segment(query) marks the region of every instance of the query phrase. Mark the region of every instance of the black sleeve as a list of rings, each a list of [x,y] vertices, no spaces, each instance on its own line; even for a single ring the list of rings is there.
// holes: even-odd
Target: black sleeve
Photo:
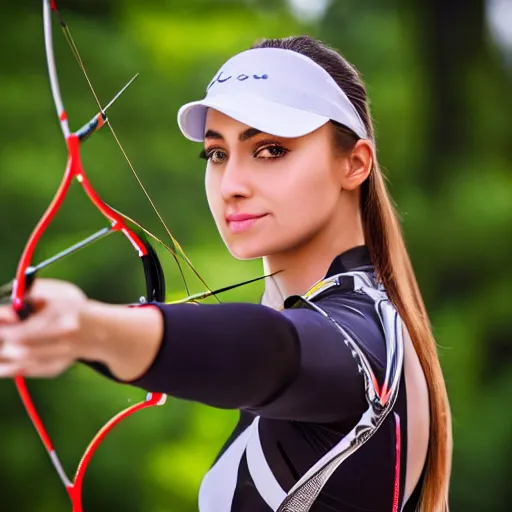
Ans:
[[[324,423],[331,423],[362,414],[367,407],[364,391],[364,380],[358,369],[357,364],[340,332],[331,321],[315,311],[301,308],[286,310],[281,313],[294,327],[298,336],[300,351],[300,366],[295,378],[286,389],[272,400],[262,405],[250,408],[251,412],[267,417],[300,421]]]
[[[221,408],[250,410],[262,416],[300,421],[321,422],[332,422],[359,415],[366,409],[363,378],[341,334],[331,321],[316,312],[301,308],[278,312],[264,306],[251,304],[190,305],[169,305],[157,303],[164,319],[164,335],[160,349],[151,367],[141,378],[129,384],[154,392],[159,392]],[[342,315],[348,323],[352,322],[348,309]]]
[[[279,394],[295,380],[300,366],[300,350],[297,333],[293,324],[279,313],[262,305],[238,303],[232,304],[198,305],[192,304],[170,305],[156,303],[164,318],[164,331],[162,343],[153,363],[145,375],[130,384],[154,392],[161,392],[180,398],[204,403],[216,407],[231,409],[248,408],[264,402]]]

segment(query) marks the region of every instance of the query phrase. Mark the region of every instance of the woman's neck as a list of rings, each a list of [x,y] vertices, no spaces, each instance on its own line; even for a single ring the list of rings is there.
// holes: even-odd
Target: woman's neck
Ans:
[[[300,247],[296,247],[288,251],[264,257],[263,262],[265,275],[276,274],[266,280],[265,291],[261,303],[274,309],[281,309],[286,298],[292,295],[302,295],[317,282],[324,278],[332,262],[337,256],[354,247],[365,244],[363,228],[361,219],[352,219],[354,222],[344,222],[343,228],[339,229],[339,223],[331,223],[332,228],[323,230],[317,236]]]

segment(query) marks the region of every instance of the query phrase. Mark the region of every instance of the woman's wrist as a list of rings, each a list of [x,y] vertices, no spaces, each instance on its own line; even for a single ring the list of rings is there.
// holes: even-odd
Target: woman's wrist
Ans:
[[[113,375],[120,380],[128,382],[135,380],[145,374],[152,364],[159,350],[163,335],[163,317],[157,307],[148,306],[140,307],[131,307],[107,304],[95,301],[89,300],[82,315],[85,337],[83,341],[83,348],[80,358],[101,363],[107,366]]]

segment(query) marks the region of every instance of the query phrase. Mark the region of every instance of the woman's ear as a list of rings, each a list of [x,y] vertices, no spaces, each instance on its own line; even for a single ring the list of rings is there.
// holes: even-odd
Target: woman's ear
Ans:
[[[374,158],[374,151],[370,141],[361,139],[357,142],[352,150],[346,157],[347,164],[344,167],[344,174],[342,180],[342,185],[345,190],[353,190],[360,186],[367,178],[370,173],[373,166]]]

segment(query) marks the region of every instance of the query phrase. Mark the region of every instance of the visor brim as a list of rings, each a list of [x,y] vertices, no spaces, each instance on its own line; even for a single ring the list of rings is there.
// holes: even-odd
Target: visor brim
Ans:
[[[314,131],[328,122],[329,118],[318,114],[302,110],[265,99],[258,96],[247,94],[231,94],[219,95],[186,104],[179,109],[178,116],[178,124],[185,137],[196,142],[204,141],[206,118],[209,107],[214,109],[250,127],[275,136],[287,138],[301,137]]]

